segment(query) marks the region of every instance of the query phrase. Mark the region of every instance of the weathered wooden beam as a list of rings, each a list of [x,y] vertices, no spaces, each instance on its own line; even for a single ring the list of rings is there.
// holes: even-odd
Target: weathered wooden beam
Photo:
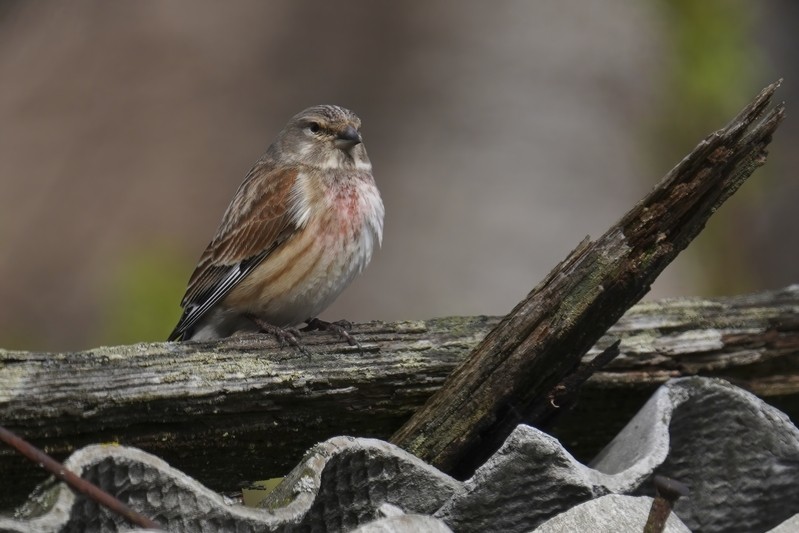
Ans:
[[[497,317],[461,317],[387,324],[378,322],[355,325],[354,333],[363,343],[363,354],[325,333],[308,333],[302,338],[312,353],[310,359],[288,348],[279,349],[270,337],[233,338],[220,343],[162,343],[100,348],[85,352],[59,354],[0,351],[0,418],[5,426],[60,458],[82,445],[115,441],[150,451],[217,490],[235,490],[242,482],[285,475],[313,443],[341,434],[387,438],[439,388],[447,376],[501,319]],[[799,420],[799,284],[781,290],[723,299],[687,299],[646,302],[633,307],[586,356],[587,361],[616,338],[621,338],[621,355],[581,387],[581,401],[554,426],[555,434],[587,460],[614,436],[657,386],[672,377],[698,374],[725,378],[764,397]],[[16,481],[0,484],[0,508],[22,500],[44,475],[9,448],[0,447],[0,479]]]

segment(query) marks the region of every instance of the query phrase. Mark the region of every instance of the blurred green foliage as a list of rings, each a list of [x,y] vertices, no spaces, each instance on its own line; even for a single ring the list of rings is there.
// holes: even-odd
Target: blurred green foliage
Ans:
[[[761,52],[754,39],[758,13],[756,3],[739,0],[663,0],[662,7],[666,28],[667,46],[673,46],[673,62],[666,67],[661,111],[653,141],[655,162],[659,168],[669,168],[682,158],[699,140],[727,123],[759,90]],[[741,255],[742,246],[737,242],[738,231],[745,222],[758,183],[763,182],[761,169],[755,178],[748,183],[722,207],[687,251],[686,263],[695,265],[695,284],[703,288],[701,292],[706,295],[731,294],[750,290],[759,285],[755,274]]]
[[[765,55],[758,47],[756,36],[760,5],[742,0],[661,0],[659,6],[664,27],[664,46],[672,49],[658,56],[669,60],[658,69],[663,74],[657,81],[662,99],[652,104],[658,116],[652,130],[650,151],[654,166],[661,171],[675,164],[702,138],[728,121],[761,88],[761,61]],[[180,315],[179,302],[196,257],[163,243],[147,243],[132,247],[106,282],[97,330],[88,333],[88,345],[164,340]],[[685,285],[701,285],[703,294],[730,294],[765,285],[741,255],[738,237],[750,218],[748,212],[756,208],[757,190],[766,183],[761,169],[756,176],[717,213],[680,261],[686,265],[696,265],[694,282]],[[33,326],[27,331],[20,325],[14,324],[4,328],[0,345],[7,348],[36,346],[39,336]]]
[[[110,280],[100,324],[99,342],[114,345],[148,341],[164,341],[178,320],[180,313],[179,303],[191,272],[185,257],[168,246],[154,244],[145,248],[131,249],[129,256],[122,261]]]
[[[653,158],[658,168],[668,168],[677,162],[704,136],[725,124],[758,90],[759,61],[761,54],[753,39],[758,6],[743,0],[662,0],[661,6],[666,30],[667,46],[673,47],[672,62],[665,65],[663,99],[656,104],[661,108],[654,129]],[[132,252],[113,277],[104,308],[103,327],[99,337],[100,342],[115,344],[165,339],[179,316],[178,304],[190,272],[190,261],[167,246],[153,245]],[[736,243],[736,229],[746,218],[747,204],[751,203],[755,185],[749,184],[713,217],[705,230],[690,247],[688,263],[697,265],[696,274],[705,294],[729,294],[748,290],[757,283]]]

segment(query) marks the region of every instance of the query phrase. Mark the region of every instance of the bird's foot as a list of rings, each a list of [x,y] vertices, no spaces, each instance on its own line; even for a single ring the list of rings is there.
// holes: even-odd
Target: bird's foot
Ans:
[[[352,323],[346,320],[341,320],[333,322],[324,321],[317,318],[311,318],[306,321],[307,325],[300,331],[312,331],[316,330],[323,331],[329,331],[335,333],[341,338],[347,341],[350,346],[357,346],[360,351],[361,349],[361,344],[347,331],[353,328]]]
[[[295,348],[305,355],[310,355],[306,348],[300,342],[301,335],[299,330],[295,328],[283,328],[270,324],[256,316],[248,314],[248,318],[254,322],[260,329],[261,333],[269,334],[275,337],[281,347],[289,345]]]

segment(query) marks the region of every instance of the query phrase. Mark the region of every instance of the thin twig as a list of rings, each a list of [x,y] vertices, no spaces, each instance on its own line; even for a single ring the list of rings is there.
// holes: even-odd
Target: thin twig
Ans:
[[[561,412],[563,408],[571,405],[577,396],[581,386],[596,372],[601,369],[619,355],[621,339],[620,338],[588,362],[582,364],[571,374],[566,377],[557,385],[536,405],[532,409],[527,417],[527,422],[539,428],[547,424],[555,414]]]
[[[90,482],[78,476],[56,460],[0,425],[0,439],[33,462],[49,472],[58,479],[64,482],[72,489],[83,494],[94,501],[125,518],[135,525],[150,529],[163,529],[158,523],[136,512],[116,498]]]

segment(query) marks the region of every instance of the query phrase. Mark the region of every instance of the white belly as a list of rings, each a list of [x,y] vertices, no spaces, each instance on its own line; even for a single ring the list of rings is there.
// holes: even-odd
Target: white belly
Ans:
[[[221,304],[223,308],[233,311],[253,313],[269,323],[281,327],[293,326],[315,317],[333,302],[338,296],[369,263],[378,236],[372,226],[362,222],[355,227],[329,216],[313,218],[298,234],[291,238],[268,257],[235,288]]]

